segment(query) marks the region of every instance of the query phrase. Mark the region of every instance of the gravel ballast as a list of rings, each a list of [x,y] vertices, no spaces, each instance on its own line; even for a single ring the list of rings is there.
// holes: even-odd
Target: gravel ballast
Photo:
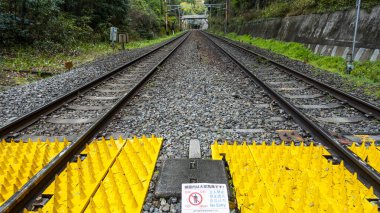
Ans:
[[[119,113],[104,132],[105,136],[116,136],[120,133],[128,133],[127,136],[147,134],[155,134],[165,139],[156,167],[156,171],[153,177],[144,207],[142,212],[180,212],[180,198],[173,197],[169,198],[161,198],[153,197],[163,159],[188,158],[189,140],[196,139],[200,141],[202,158],[210,158],[210,145],[217,139],[220,143],[225,140],[251,143],[255,140],[262,142],[263,140],[281,142],[275,131],[281,129],[295,129],[310,142],[310,137],[276,105],[270,106],[272,101],[261,88],[256,86],[248,76],[212,45],[198,32],[194,32],[177,52],[173,55],[128,104],[124,111]],[[258,107],[263,104],[267,104],[267,107]]]

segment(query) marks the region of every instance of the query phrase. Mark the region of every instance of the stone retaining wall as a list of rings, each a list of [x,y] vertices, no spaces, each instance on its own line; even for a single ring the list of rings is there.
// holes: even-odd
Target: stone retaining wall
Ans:
[[[303,43],[315,52],[324,55],[340,56],[345,57],[351,50],[353,37],[355,14],[355,9],[345,11],[340,11],[329,14],[313,14],[263,20],[259,21],[254,21],[231,25],[229,27],[229,32],[235,32],[239,34],[249,34],[255,37],[270,38],[286,41],[293,41]],[[370,61],[380,60],[379,50],[380,48],[380,6],[376,6],[369,12],[361,10],[360,15],[360,19],[357,38],[357,46],[356,53],[354,57],[355,60],[372,60]]]

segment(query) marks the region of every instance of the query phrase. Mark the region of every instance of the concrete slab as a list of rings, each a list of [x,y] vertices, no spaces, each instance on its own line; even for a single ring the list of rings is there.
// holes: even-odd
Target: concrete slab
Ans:
[[[329,103],[331,104],[327,104],[317,105],[319,104],[311,105],[296,105],[296,107],[306,109],[330,109],[342,107],[344,105],[342,105],[338,103]]]
[[[223,161],[212,160],[198,159],[168,159],[163,162],[162,168],[160,172],[160,175],[155,192],[155,196],[160,197],[164,197],[181,196],[181,189],[182,183],[213,183],[226,184],[228,187],[228,191],[229,197],[231,197],[231,193],[229,188],[227,176],[225,168]]]
[[[287,94],[282,95],[287,98],[294,99],[311,99],[321,97],[325,95],[323,94],[307,94],[297,95]]]
[[[99,89],[94,90],[99,92],[106,93],[117,93],[126,92],[130,90],[131,89],[125,88],[127,89],[103,89],[99,88]]]
[[[86,118],[70,119],[53,118],[49,118],[51,119],[47,119],[47,122],[57,124],[76,124],[91,123],[95,122],[98,118]]]
[[[374,62],[375,61],[376,61],[380,53],[379,49],[375,49],[373,53],[370,58],[370,61]]]
[[[108,109],[112,107],[112,105],[101,105],[97,106],[89,105],[71,105],[67,107],[68,109],[77,110],[84,110],[82,111],[91,110],[99,110]]]
[[[189,152],[189,158],[201,158],[200,141],[196,139],[192,139],[191,141],[190,139]]]
[[[103,96],[105,97],[101,96],[84,96],[85,99],[94,100],[115,100],[121,98],[121,96],[116,96],[118,97],[112,96]]]
[[[354,116],[350,117],[317,117],[316,119],[319,121],[330,123],[357,123],[362,121],[367,120],[367,118],[363,116]]]

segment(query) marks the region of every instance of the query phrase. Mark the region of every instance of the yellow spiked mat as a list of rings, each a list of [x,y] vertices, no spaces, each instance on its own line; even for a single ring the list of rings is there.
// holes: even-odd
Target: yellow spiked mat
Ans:
[[[375,169],[380,172],[380,151],[379,149],[380,147],[375,146],[374,141],[375,143],[374,139],[373,141],[369,141],[371,145],[367,146],[366,147],[366,143],[364,140],[360,146],[356,146],[353,142],[351,146],[348,146],[348,148],[356,154],[363,160],[365,161]]]
[[[31,178],[43,168],[53,158],[65,147],[68,145],[68,141],[59,142],[58,139],[51,143],[49,140],[43,141],[39,140],[35,141],[28,140],[28,142],[14,142],[13,140],[9,142],[2,140],[0,147],[0,206],[17,191]]]
[[[291,146],[279,145],[255,145],[246,145],[245,141],[242,145],[237,145],[236,142],[232,145],[225,143],[220,145],[216,142],[211,146],[212,152],[212,158],[220,160],[224,155],[228,164],[235,189],[238,205],[242,213],[265,212],[356,212],[377,212],[377,206],[370,203],[367,199],[376,197],[373,193],[372,187],[368,189],[358,180],[356,174],[352,174],[344,167],[343,162],[339,165],[334,165],[322,156],[328,153],[324,147],[311,145],[305,147],[303,143],[299,146],[289,145]]]
[[[156,161],[162,144],[162,138],[157,138],[153,136],[150,138],[143,137],[124,140],[120,138],[117,140],[112,139],[108,140],[100,140],[91,142],[81,154],[88,154],[83,161],[78,157],[77,162],[73,162],[68,164],[66,169],[62,173],[55,177],[55,181],[47,188],[43,194],[49,194],[54,195],[39,212],[127,212],[129,213],[140,212],[144,201],[155,166]]]

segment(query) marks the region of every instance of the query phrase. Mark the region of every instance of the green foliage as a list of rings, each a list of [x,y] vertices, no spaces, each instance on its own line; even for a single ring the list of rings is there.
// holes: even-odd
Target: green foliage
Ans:
[[[194,7],[194,13],[197,14],[203,14],[207,9],[204,4],[203,1],[204,0],[195,0]]]
[[[184,12],[186,14],[193,14],[193,5],[187,2],[181,2],[180,4],[181,8]]]
[[[267,7],[264,10],[260,11],[261,17],[273,17],[284,16],[290,11],[291,5],[285,2],[279,2],[275,4],[271,4]]]
[[[193,1],[185,1],[180,3],[181,7],[182,11],[183,9],[184,14],[188,15],[195,14],[203,14],[207,9],[204,4],[202,0],[195,0]]]
[[[234,33],[231,33],[226,35],[230,39],[254,45],[286,56],[292,59],[302,61],[315,67],[335,73],[336,73],[357,85],[366,85],[368,88],[368,92],[373,94],[374,91],[377,91],[375,95],[380,98],[380,61],[374,62],[355,62],[354,64],[355,68],[351,74],[351,75],[346,74],[345,69],[345,65],[346,63],[344,59],[340,57],[323,56],[315,54],[309,49],[303,46],[302,44],[293,42],[285,42],[271,39],[253,38],[249,35],[238,35]]]
[[[159,43],[164,41],[176,37],[174,36],[178,36],[178,32],[177,34],[166,36],[165,36],[150,40],[144,40],[131,42],[126,45],[126,48],[129,49],[141,48],[155,44]]]
[[[62,0],[11,0],[7,1],[0,1],[0,76],[6,76],[10,73],[17,75],[10,82],[18,84],[24,84],[39,79],[29,76],[37,76],[30,73],[20,72],[8,72],[3,70],[19,71],[58,72],[65,70],[64,63],[71,60],[75,66],[116,51],[110,47],[109,36],[110,27],[114,26],[118,28],[118,33],[128,33],[130,42],[125,47],[129,49],[138,48],[157,43],[169,38],[157,38],[165,33],[164,10],[164,0]],[[169,14],[169,25],[174,31],[179,20]],[[179,4],[181,0],[171,0],[172,4]],[[151,39],[146,42],[142,39]]]
[[[238,19],[242,18],[245,20],[249,20],[257,18],[281,17],[288,16],[305,14],[314,13],[320,13],[331,12],[350,9],[355,7],[356,0],[231,0],[230,10],[235,18],[233,19]],[[379,0],[366,0],[362,2],[362,9],[370,10],[375,6],[380,4]],[[206,3],[220,3],[220,1],[214,0],[207,0]]]
[[[43,52],[48,52],[55,54],[63,51],[75,43],[83,41],[90,42],[108,41],[109,35],[109,27],[114,26],[119,27],[119,32],[129,32],[131,39],[151,38],[160,33],[160,28],[164,26],[164,22],[162,16],[162,0],[95,0],[29,0],[0,1],[0,45],[7,49],[18,44],[30,46],[31,45]]]
[[[4,57],[3,66],[4,69],[13,70],[35,70],[50,71],[61,70],[65,61],[72,61],[76,64],[85,62],[93,59],[99,56],[112,52],[112,49],[109,44],[105,43],[77,43],[66,50],[66,51],[54,54],[50,54],[44,51],[40,51],[40,50],[33,47],[15,47],[11,49],[12,54],[9,54]]]
[[[160,25],[158,15],[154,13],[154,11],[150,6],[146,0],[131,0],[130,20],[128,24],[129,24],[129,29],[135,29],[133,30],[128,30],[129,33],[131,38],[143,38],[152,39],[154,36],[154,34],[159,32],[159,27]],[[156,2],[158,1],[152,1],[152,3]]]
[[[6,70],[33,70],[55,72],[64,69],[63,64],[67,61],[72,61],[75,66],[92,60],[101,56],[115,52],[112,48],[109,43],[89,43],[82,42],[71,45],[66,51],[55,54],[50,54],[37,50],[32,47],[15,47],[11,49],[12,54],[5,55],[2,64],[2,68]],[[158,38],[151,40],[134,41],[127,44],[125,48],[130,49],[140,48],[159,43],[173,37],[173,35]]]
[[[380,63],[379,61],[374,63],[372,62],[367,62],[369,61],[362,63],[355,63],[355,67],[357,67],[353,70],[352,75],[356,76],[360,78],[364,77],[364,79],[367,78],[372,80],[377,83],[380,83]]]

